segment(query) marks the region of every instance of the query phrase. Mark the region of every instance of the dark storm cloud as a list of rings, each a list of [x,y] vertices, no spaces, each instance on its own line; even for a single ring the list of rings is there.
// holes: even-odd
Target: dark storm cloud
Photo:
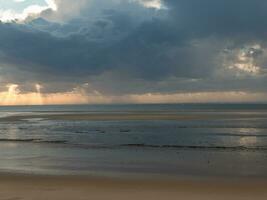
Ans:
[[[72,85],[91,81],[93,86],[100,91],[115,93],[169,92],[186,91],[233,90],[266,90],[261,85],[266,82],[266,77],[252,74],[240,77],[231,76],[234,72],[223,71],[223,56],[230,58],[237,62],[232,53],[243,49],[245,45],[260,44],[262,48],[254,49],[251,55],[246,55],[248,61],[261,64],[262,72],[264,75],[267,64],[267,57],[264,52],[266,46],[264,39],[267,34],[267,2],[260,0],[171,0],[162,1],[168,9],[158,10],[144,7],[140,4],[124,1],[118,4],[111,1],[95,1],[81,11],[80,16],[63,23],[50,22],[40,18],[25,24],[0,24],[0,62],[9,67],[2,67],[2,71],[6,73],[9,81],[26,82],[39,81],[47,85],[48,91],[65,90],[61,85],[66,85],[66,91]],[[127,77],[125,81],[122,77]]]
[[[189,0],[165,0],[166,3],[170,9],[170,11],[177,23],[181,28],[189,33],[191,32],[192,36],[196,33],[195,37],[211,35],[215,34],[231,36],[235,34],[248,34],[253,37],[258,36],[266,36],[267,22],[266,18],[267,14],[266,10],[267,8],[267,2],[262,0],[203,0],[199,1]]]

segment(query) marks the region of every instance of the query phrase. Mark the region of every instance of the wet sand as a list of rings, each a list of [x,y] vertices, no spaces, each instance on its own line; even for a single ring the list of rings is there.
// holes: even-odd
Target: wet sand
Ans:
[[[90,199],[95,200],[126,200],[145,200],[149,199],[158,200],[175,200],[179,199],[188,200],[210,200],[222,200],[226,199],[231,200],[263,200],[267,199],[267,181],[245,180],[247,181],[226,181],[212,180],[206,181],[194,180],[189,180],[185,181],[181,180],[139,180],[135,179],[131,180],[110,178],[81,177],[75,176],[51,176],[29,175],[22,175],[2,174],[0,177],[0,199],[3,200],[54,200],[86,200]]]

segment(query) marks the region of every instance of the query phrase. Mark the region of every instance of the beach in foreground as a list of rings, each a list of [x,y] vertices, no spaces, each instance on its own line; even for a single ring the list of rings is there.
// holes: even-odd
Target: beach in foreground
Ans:
[[[214,180],[204,181],[196,180],[192,181],[174,180],[142,180],[138,179],[130,180],[126,179],[102,178],[70,176],[58,176],[20,175],[2,174],[0,177],[0,200],[43,200],[47,199],[68,200],[86,200],[91,199],[96,200],[100,199],[119,200],[123,199],[134,200],[145,200],[150,199],[159,200],[163,199],[174,200],[178,199],[217,200],[229,199],[238,200],[254,199],[255,200],[263,200],[267,199],[267,189],[266,191],[267,182],[261,181],[219,181]]]
[[[248,106],[238,105],[207,105],[189,106],[175,105],[142,105],[129,106],[120,105],[107,107],[83,106],[19,107],[14,111],[13,107],[0,108],[0,200],[86,200],[90,199],[95,200],[149,200],[178,200],[267,200],[267,106],[252,105]]]

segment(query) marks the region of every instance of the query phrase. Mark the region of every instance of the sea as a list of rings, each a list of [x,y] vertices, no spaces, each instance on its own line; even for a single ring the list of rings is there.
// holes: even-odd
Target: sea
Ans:
[[[193,178],[244,178],[267,179],[267,104],[148,104],[128,105],[123,105],[69,105],[37,106],[4,106],[0,107],[0,172],[53,175],[73,175],[96,176],[127,177],[152,177]],[[43,116],[48,113],[51,115],[60,113],[62,115],[72,113],[79,114],[109,114],[132,113],[169,113],[179,115],[202,116],[194,118],[170,120],[149,119],[145,120],[94,120],[50,119]],[[17,121],[1,119],[16,115],[25,116],[24,120]],[[220,117],[204,117],[212,114]],[[26,117],[33,115],[41,116],[36,118]],[[236,117],[230,117],[233,113]]]

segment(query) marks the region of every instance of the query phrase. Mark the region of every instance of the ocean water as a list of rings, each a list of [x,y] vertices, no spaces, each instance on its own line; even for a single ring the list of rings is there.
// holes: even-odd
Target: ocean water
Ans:
[[[191,177],[226,177],[267,178],[267,105],[261,104],[176,104],[174,105],[87,105],[65,106],[30,106],[0,107],[0,118],[17,115],[25,116],[25,120],[17,121],[0,120],[0,171],[45,174],[69,174],[115,176],[152,176]],[[56,120],[46,119],[43,115],[48,114],[67,114],[71,113],[94,114],[117,114],[130,112],[139,113],[151,113],[156,115],[160,113],[180,115],[203,116],[195,119],[177,120],[101,120],[97,121],[81,120]],[[204,118],[212,114],[220,116],[215,118]],[[33,115],[41,116],[36,118],[26,117]],[[228,117],[234,114],[234,118]]]

